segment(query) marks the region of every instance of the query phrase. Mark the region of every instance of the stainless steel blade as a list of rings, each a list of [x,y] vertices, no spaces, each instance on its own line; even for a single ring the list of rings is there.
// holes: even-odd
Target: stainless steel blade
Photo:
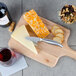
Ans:
[[[39,39],[41,38],[35,37],[26,37],[27,40],[30,40],[36,43],[41,40]]]
[[[56,45],[62,47],[64,46],[59,43],[55,41],[48,39],[44,39],[36,37],[26,37],[27,40],[30,40],[34,42],[35,43],[39,42],[37,41],[42,41],[47,43],[50,44]]]

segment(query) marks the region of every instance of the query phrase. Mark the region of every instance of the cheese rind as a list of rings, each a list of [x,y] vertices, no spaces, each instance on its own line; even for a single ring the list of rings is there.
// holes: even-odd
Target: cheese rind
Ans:
[[[40,18],[34,10],[33,9],[31,10],[28,12],[27,12],[24,14],[24,18],[30,26],[37,36],[41,38],[45,38],[46,36],[50,34],[50,33]]]
[[[38,53],[35,47],[33,42],[26,39],[25,37],[29,36],[29,34],[25,26],[26,25],[23,25],[21,26],[15,30],[11,36],[11,37],[20,43],[24,46],[28,48],[30,50],[36,54],[38,54]]]

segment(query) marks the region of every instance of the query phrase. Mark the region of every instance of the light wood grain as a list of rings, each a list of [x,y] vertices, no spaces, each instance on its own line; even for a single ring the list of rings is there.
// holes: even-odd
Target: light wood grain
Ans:
[[[41,17],[42,20],[50,32],[51,28],[51,26],[52,26],[56,25],[61,27],[64,31],[65,34],[64,35],[65,38],[63,44],[62,43],[63,47],[63,48],[53,45],[48,44],[43,42],[39,42],[37,45],[39,46],[36,46],[37,51],[39,51],[39,54],[37,55],[32,52],[27,48],[22,45],[18,42],[12,38],[10,39],[9,43],[9,47],[16,50],[18,52],[35,60],[48,66],[53,67],[55,66],[59,58],[63,56],[68,56],[73,58],[76,59],[76,52],[69,48],[67,44],[67,41],[70,34],[70,30],[67,29],[53,22],[48,20]],[[27,23],[23,18],[23,16],[22,16],[19,21],[17,25],[16,29],[22,25],[25,25],[26,26],[28,31],[31,37],[32,36],[36,36]],[[48,37],[45,38],[50,38],[51,39],[53,37],[51,33]]]

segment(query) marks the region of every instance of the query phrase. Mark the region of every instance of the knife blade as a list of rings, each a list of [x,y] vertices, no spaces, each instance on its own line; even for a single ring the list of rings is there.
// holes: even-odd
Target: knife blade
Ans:
[[[36,37],[26,37],[26,39],[34,42],[34,43],[38,43],[40,41],[47,42],[45,43],[56,45],[62,47],[64,46],[59,43],[55,41],[48,39],[44,39]]]

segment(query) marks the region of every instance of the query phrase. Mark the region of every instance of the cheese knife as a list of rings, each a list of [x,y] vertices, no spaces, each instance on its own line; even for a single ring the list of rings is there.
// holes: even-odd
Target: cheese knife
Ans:
[[[26,39],[34,42],[35,43],[41,42],[41,41],[45,42],[49,44],[57,45],[58,46],[62,47],[64,46],[59,43],[55,41],[48,39],[44,39],[36,37],[26,37]]]

